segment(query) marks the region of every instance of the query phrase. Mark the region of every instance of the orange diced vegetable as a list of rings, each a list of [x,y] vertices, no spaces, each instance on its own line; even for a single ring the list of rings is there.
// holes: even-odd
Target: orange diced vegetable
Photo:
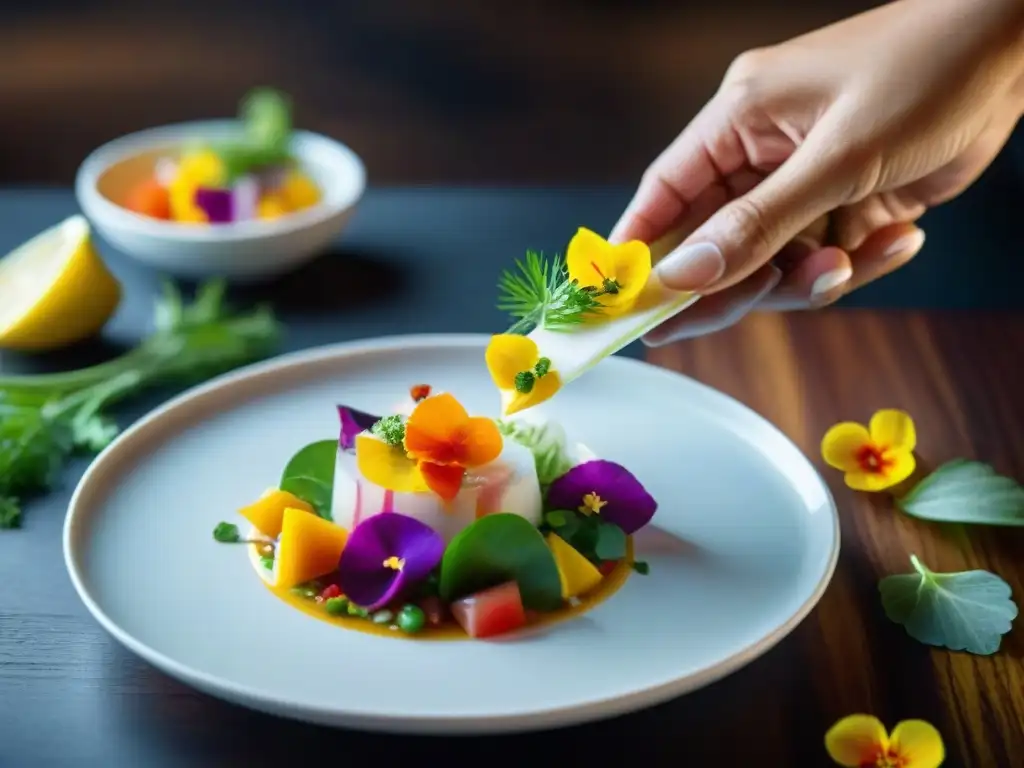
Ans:
[[[298,171],[291,171],[281,187],[280,192],[285,201],[286,206],[293,211],[297,211],[314,206],[320,201],[320,191],[314,182],[305,175]]]
[[[348,538],[347,530],[310,512],[299,509],[289,508],[284,511],[280,540],[277,546],[275,562],[276,568],[276,586],[290,588],[335,571]]]
[[[267,493],[254,503],[240,510],[239,514],[246,518],[259,532],[268,537],[275,538],[281,533],[284,512],[288,508],[297,509],[312,513],[314,507],[288,492],[275,489]]]
[[[257,217],[260,219],[269,220],[279,218],[289,212],[287,201],[282,196],[271,193],[269,193],[260,198],[257,204]]]
[[[168,220],[171,214],[169,192],[155,179],[148,179],[135,187],[128,196],[125,202],[125,207],[136,213],[154,218]]]

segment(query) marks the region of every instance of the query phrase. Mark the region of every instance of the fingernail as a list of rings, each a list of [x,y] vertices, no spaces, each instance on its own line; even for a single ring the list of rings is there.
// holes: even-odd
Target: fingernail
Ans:
[[[677,290],[697,290],[717,281],[724,274],[726,266],[724,258],[717,246],[712,243],[698,243],[683,246],[668,254],[656,267],[657,276],[668,286]]]
[[[827,272],[819,276],[813,283],[810,296],[812,303],[816,300],[832,292],[850,280],[853,274],[851,266],[843,266]]]
[[[893,258],[906,255],[913,256],[922,248],[925,241],[925,233],[922,229],[917,229],[912,232],[894,241],[885,251],[883,255],[887,259]]]

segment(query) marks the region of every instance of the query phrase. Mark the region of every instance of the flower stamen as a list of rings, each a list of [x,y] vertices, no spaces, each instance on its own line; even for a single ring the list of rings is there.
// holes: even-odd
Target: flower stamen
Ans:
[[[382,564],[383,568],[388,568],[400,572],[405,568],[405,559],[396,556],[392,556],[385,559]]]
[[[601,509],[609,503],[604,500],[594,491],[583,496],[582,503],[577,510],[586,515],[596,514],[600,514]]]
[[[857,451],[856,459],[862,470],[865,472],[876,474],[885,474],[895,463],[888,453],[885,449],[869,442],[863,446]]]

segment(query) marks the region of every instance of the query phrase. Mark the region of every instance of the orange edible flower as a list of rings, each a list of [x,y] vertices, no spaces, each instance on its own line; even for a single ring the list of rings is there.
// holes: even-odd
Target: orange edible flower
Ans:
[[[566,267],[570,279],[578,282],[580,286],[593,288],[598,294],[597,299],[602,306],[604,315],[619,315],[629,311],[633,307],[647,283],[652,271],[652,262],[649,246],[639,240],[613,245],[592,231],[581,227],[568,245],[566,256]]]
[[[898,485],[913,474],[916,464],[913,452],[916,446],[916,430],[912,419],[906,412],[886,408],[875,413],[867,426],[852,422],[839,423],[832,427],[823,438],[821,448],[823,459],[831,466],[844,472],[844,479],[848,487],[856,490],[876,492]]]
[[[410,396],[413,401],[418,403],[420,401],[429,397],[431,393],[431,389],[430,385],[424,384],[418,384],[410,387]]]
[[[494,421],[484,417],[470,417],[466,410],[452,395],[445,393],[422,400],[413,411],[405,425],[405,448],[410,458],[418,461],[425,484],[446,500],[454,499],[460,488],[466,469],[486,464],[497,458],[502,449],[502,437]]]
[[[940,734],[932,725],[922,720],[906,720],[898,723],[890,736],[880,721],[872,715],[856,714],[840,719],[825,735],[825,747],[831,759],[843,768],[939,768],[945,757],[944,745]]]

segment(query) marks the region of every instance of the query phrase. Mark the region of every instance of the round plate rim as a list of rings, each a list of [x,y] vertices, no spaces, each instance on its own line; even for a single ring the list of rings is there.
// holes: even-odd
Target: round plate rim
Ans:
[[[76,520],[87,513],[80,510],[82,495],[109,456],[119,450],[119,445],[160,422],[169,413],[195,399],[253,377],[272,374],[336,358],[411,347],[484,347],[490,334],[402,334],[335,343],[287,353],[228,372],[178,394],[133,423],[93,459],[74,490],[67,509],[62,536],[63,561],[75,591],[93,618],[122,646],[170,676],[210,695],[259,711],[317,724],[379,732],[442,735],[497,734],[564,727],[626,714],[660,704],[709,685],[737,671],[772,649],[804,620],[828,589],[838,561],[841,533],[836,503],[829,487],[800,449],[774,424],[738,400],[688,376],[641,361],[618,356],[608,359],[615,366],[654,368],[663,375],[684,380],[690,386],[763,423],[807,460],[826,497],[833,534],[828,560],[814,588],[802,604],[772,631],[709,668],[625,695],[593,700],[584,704],[545,709],[532,708],[519,713],[474,716],[470,718],[389,715],[385,712],[315,707],[293,701],[189,667],[139,641],[113,621],[91,595],[81,575],[74,540]]]

